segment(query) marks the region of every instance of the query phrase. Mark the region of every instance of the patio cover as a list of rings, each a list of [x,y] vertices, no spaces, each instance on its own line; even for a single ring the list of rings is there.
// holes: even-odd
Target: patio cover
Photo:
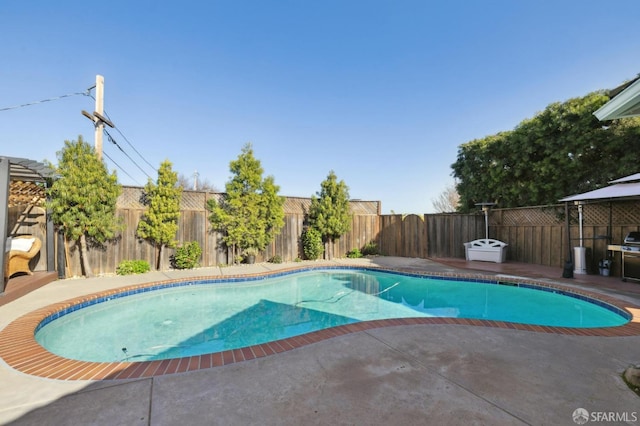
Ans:
[[[564,208],[568,209],[568,202],[574,202],[578,204],[579,220],[580,248],[582,248],[583,238],[582,206],[583,202],[591,202],[595,203],[608,201],[640,198],[640,173],[636,173],[625,177],[610,181],[611,185],[598,189],[587,192],[566,197],[559,200],[566,203]],[[609,225],[608,229],[611,230],[611,214],[610,212]],[[584,252],[576,252],[576,257],[583,253],[582,256],[584,256]],[[585,265],[585,260],[582,258],[581,264]],[[568,240],[570,243],[571,239],[569,234]],[[567,221],[567,231],[569,228]],[[610,239],[610,234],[606,237]]]
[[[603,201],[617,199],[627,199],[640,198],[640,182],[626,180],[636,175],[636,179],[640,178],[640,173],[626,177],[612,181],[611,180],[612,185],[591,191],[563,198],[559,201],[565,202],[586,201]]]
[[[0,294],[4,292],[5,288],[4,276],[6,255],[4,246],[8,233],[8,206],[10,185],[10,181],[14,180],[38,182],[46,182],[47,178],[53,177],[53,171],[48,167],[42,163],[27,159],[21,158],[0,156],[0,199],[2,202],[0,210],[0,244],[3,246],[0,252],[0,269],[3,278],[0,282]],[[50,271],[54,270],[53,253],[53,226],[47,217],[47,269]]]

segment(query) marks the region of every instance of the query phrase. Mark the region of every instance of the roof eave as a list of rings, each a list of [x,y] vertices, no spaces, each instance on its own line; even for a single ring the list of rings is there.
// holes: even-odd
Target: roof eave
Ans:
[[[593,114],[601,121],[630,117],[636,116],[640,114],[640,78],[609,101],[596,111]]]

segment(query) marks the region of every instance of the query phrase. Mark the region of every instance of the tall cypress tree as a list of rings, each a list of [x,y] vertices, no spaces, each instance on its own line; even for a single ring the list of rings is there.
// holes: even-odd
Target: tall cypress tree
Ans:
[[[156,269],[163,269],[164,247],[175,247],[176,243],[175,238],[178,228],[178,222],[180,215],[180,206],[182,187],[178,185],[178,174],[172,170],[172,163],[166,160],[159,166],[157,183],[153,183],[150,178],[144,189],[145,202],[148,207],[142,219],[138,224],[137,235],[152,242],[158,249],[156,264]]]
[[[246,144],[238,158],[230,163],[231,179],[226,185],[226,195],[218,202],[214,199],[208,200],[208,208],[211,213],[209,219],[214,229],[224,232],[222,240],[232,251],[234,257],[237,250],[244,254],[255,254],[251,252],[264,250],[281,229],[284,223],[284,198],[277,195],[280,187],[275,184],[273,176],[262,178],[263,170],[260,161],[254,157],[251,144]]]
[[[48,191],[49,200],[47,204],[53,221],[63,232],[66,238],[75,242],[79,245],[83,272],[88,277],[92,277],[93,273],[88,257],[88,247],[90,243],[101,244],[114,237],[123,226],[116,216],[116,201],[122,190],[114,170],[110,175],[105,165],[97,156],[93,147],[88,144],[79,136],[77,141],[65,141],[63,149],[57,153],[58,167],[52,166],[58,176]]]
[[[309,225],[319,231],[325,244],[325,253],[328,260],[333,257],[333,251],[331,245],[341,236],[350,230],[352,219],[349,202],[349,194],[347,185],[342,180],[338,182],[336,175],[332,169],[327,177],[327,179],[321,183],[321,191],[311,197],[311,204],[308,215],[308,219]]]

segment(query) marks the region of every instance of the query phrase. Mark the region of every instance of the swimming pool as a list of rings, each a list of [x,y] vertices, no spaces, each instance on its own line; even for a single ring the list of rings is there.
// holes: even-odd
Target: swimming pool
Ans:
[[[36,327],[35,340],[53,354],[72,359],[95,362],[140,361],[180,358],[256,345],[327,328],[367,321],[394,318],[437,317],[468,318],[558,327],[580,328],[621,326],[629,321],[629,314],[617,307],[572,293],[531,284],[500,283],[487,280],[466,280],[354,268],[331,268],[288,273],[274,277],[247,279],[221,279],[165,283],[98,298],[69,307],[46,318]]]

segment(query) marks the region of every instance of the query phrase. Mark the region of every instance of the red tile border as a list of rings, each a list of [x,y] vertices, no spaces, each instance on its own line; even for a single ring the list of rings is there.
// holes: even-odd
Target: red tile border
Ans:
[[[115,380],[157,376],[217,367],[273,355],[343,335],[384,327],[415,325],[457,325],[509,329],[533,332],[581,336],[606,337],[640,336],[640,306],[636,306],[611,297],[580,289],[569,288],[562,285],[528,279],[510,277],[501,281],[548,287],[588,297],[612,305],[629,313],[633,319],[622,326],[603,328],[573,328],[531,325],[488,320],[456,318],[402,318],[354,323],[317,331],[272,342],[210,354],[165,360],[134,362],[87,362],[62,358],[47,351],[34,340],[35,331],[40,322],[52,314],[74,305],[100,297],[151,286],[192,280],[195,278],[149,283],[116,289],[84,296],[50,305],[22,316],[0,331],[0,357],[11,367],[26,374],[52,379],[65,380]],[[372,269],[391,272],[402,272],[414,275],[493,281],[500,278],[491,275],[464,273],[438,273],[407,271],[399,269],[365,267],[360,269]],[[293,268],[269,273],[212,277],[197,277],[198,280],[266,277],[298,270],[315,269],[307,267]]]

